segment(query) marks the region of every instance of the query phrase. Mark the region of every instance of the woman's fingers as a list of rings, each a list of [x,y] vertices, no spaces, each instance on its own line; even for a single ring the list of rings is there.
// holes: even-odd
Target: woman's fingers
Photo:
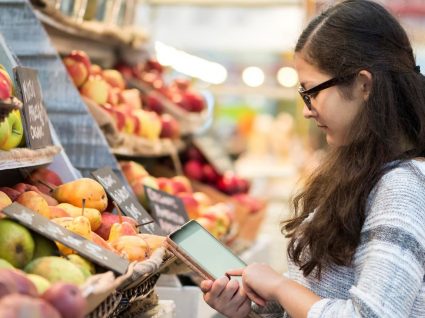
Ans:
[[[249,299],[256,303],[257,305],[261,306],[265,306],[266,304],[266,300],[264,299],[255,292],[255,291],[245,284],[244,283],[244,288],[247,295]]]
[[[203,280],[200,285],[200,288],[203,293],[204,293],[208,292],[211,288],[213,284],[213,281],[211,280]]]

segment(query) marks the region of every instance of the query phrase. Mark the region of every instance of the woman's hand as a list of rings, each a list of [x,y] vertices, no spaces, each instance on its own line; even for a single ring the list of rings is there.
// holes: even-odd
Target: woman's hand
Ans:
[[[260,306],[264,306],[268,300],[277,300],[280,288],[284,282],[286,278],[282,275],[274,271],[269,265],[263,264],[255,264],[248,265],[244,270],[231,270],[227,272],[230,276],[242,274],[243,288],[249,298]]]
[[[223,277],[214,281],[208,280],[202,281],[200,287],[204,294],[204,299],[207,304],[225,316],[235,318],[246,318],[251,309],[251,302],[243,289],[239,284],[237,280],[233,279],[229,280],[229,277]]]

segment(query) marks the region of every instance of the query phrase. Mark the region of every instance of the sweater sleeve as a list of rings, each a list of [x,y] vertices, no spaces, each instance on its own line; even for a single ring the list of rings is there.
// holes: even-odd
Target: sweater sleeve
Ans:
[[[424,288],[425,236],[425,185],[424,176],[419,172],[412,171],[412,167],[399,167],[384,175],[370,196],[365,223],[362,229],[360,243],[356,251],[353,262],[355,273],[355,282],[349,291],[350,299],[323,299],[313,305],[308,314],[308,318],[325,317],[424,317],[425,313]]]

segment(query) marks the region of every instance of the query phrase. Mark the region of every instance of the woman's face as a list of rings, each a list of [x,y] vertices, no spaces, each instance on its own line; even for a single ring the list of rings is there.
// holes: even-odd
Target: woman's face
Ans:
[[[319,128],[325,132],[327,143],[333,146],[340,146],[348,144],[348,132],[353,122],[363,105],[365,100],[360,83],[356,80],[353,85],[352,98],[348,99],[343,97],[337,85],[325,89],[311,96],[311,110],[304,104],[303,114],[305,118],[313,119]],[[307,62],[300,53],[295,53],[295,67],[298,73],[300,84],[306,91],[332,78],[330,76],[321,72],[318,68]]]

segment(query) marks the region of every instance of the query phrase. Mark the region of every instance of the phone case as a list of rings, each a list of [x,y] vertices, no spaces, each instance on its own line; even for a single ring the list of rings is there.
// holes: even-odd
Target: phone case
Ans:
[[[173,241],[168,237],[167,237],[164,243],[165,247],[172,253],[181,260],[190,268],[195,272],[200,275],[203,279],[207,280],[208,279],[214,280],[214,278],[206,271],[202,268],[188,255]],[[261,316],[256,313],[251,311],[248,317],[253,318],[261,318]]]

